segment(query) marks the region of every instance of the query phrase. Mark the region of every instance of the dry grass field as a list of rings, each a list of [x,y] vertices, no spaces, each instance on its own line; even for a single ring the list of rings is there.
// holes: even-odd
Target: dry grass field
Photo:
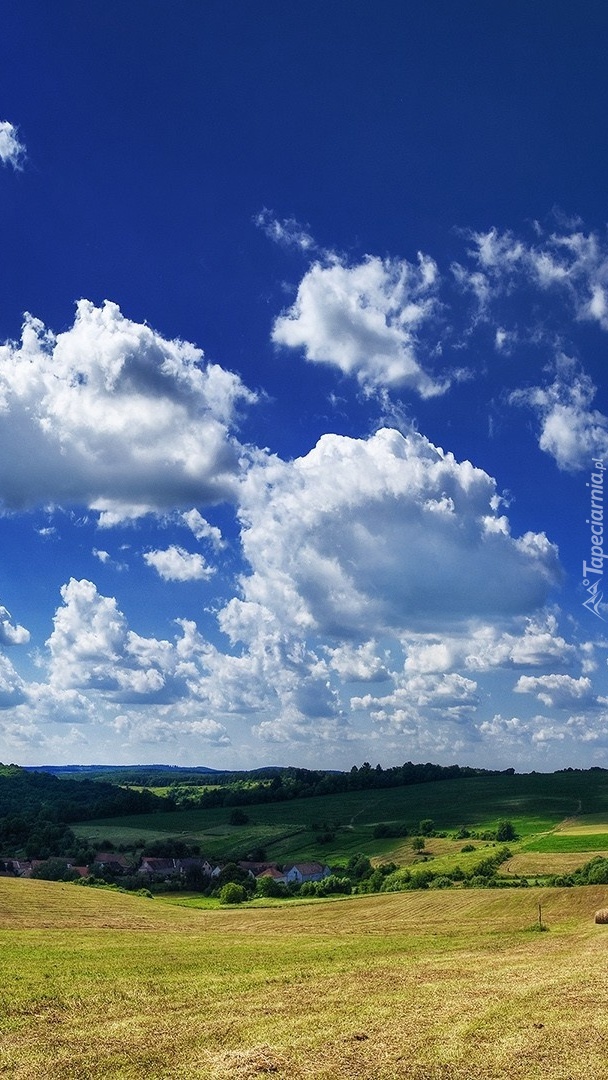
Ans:
[[[608,926],[594,925],[594,911],[607,904],[607,888],[496,890],[402,893],[265,908],[191,910],[160,901],[45,882],[0,879],[0,1075],[18,1078],[208,1078],[212,1080],[252,1080],[269,1075],[283,1080],[491,1080],[601,1080],[608,1075]],[[548,933],[532,933],[540,901]]]

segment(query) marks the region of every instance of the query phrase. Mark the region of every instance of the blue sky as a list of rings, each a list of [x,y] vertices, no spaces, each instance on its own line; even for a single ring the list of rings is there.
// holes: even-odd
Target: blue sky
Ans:
[[[8,0],[2,9],[5,48],[0,85],[0,759],[19,763],[162,762],[239,768],[272,763],[335,768],[426,760],[539,770],[608,763],[608,580],[604,589],[603,478],[608,461],[608,242],[605,199],[608,11],[604,3],[527,2],[281,2]]]

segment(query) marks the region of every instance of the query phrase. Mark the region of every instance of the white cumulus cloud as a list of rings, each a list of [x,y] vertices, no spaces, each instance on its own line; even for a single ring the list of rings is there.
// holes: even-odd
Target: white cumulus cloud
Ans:
[[[418,434],[406,435],[385,428],[365,441],[326,434],[308,455],[289,463],[271,459],[251,469],[244,481],[241,502],[243,550],[253,572],[240,580],[244,599],[269,611],[291,632],[317,632],[337,638],[366,640],[386,632],[422,629],[428,624],[445,629],[471,617],[524,614],[541,606],[560,577],[556,550],[542,533],[512,538],[505,515],[497,515],[496,481],[468,461],[460,462]]]
[[[210,524],[200,513],[197,509],[194,508],[181,514],[182,519],[194,535],[196,539],[201,540],[209,541],[216,550],[220,550],[225,546],[220,529]]]
[[[94,584],[87,580],[72,580],[61,588],[63,604],[55,614],[53,631],[46,644],[50,653],[50,687],[97,693],[114,701],[131,702],[172,702],[191,695],[188,678],[193,666],[197,671],[201,651],[187,647],[184,633],[177,643],[153,638],[145,638],[132,631],[114,598],[101,595]]]
[[[27,643],[30,639],[29,631],[20,625],[16,625],[12,622],[11,615],[5,607],[0,604],[0,646],[18,645]]]
[[[592,459],[608,456],[608,417],[591,406],[597,389],[588,375],[577,370],[576,366],[568,358],[560,357],[557,363],[556,377],[551,384],[523,389],[513,392],[510,397],[511,403],[525,405],[533,409],[540,421],[539,445],[541,449],[552,456],[561,470],[572,471],[588,468]]]
[[[191,553],[176,545],[172,545],[166,550],[154,550],[143,554],[143,558],[148,565],[154,568],[162,579],[168,581],[182,581],[207,580],[215,573],[214,568],[209,566],[200,553]]]
[[[369,256],[360,264],[349,266],[335,257],[327,265],[317,261],[309,268],[299,285],[295,303],[274,322],[272,338],[276,344],[302,350],[308,361],[330,365],[355,378],[366,391],[376,391],[384,388],[411,387],[423,397],[430,397],[447,391],[449,381],[436,381],[422,366],[423,351],[419,343],[418,332],[435,314],[438,273],[435,261],[420,254],[418,264]]]
[[[72,328],[55,336],[36,319],[26,316],[21,343],[0,345],[0,500],[11,510],[53,503],[84,504],[100,513],[102,524],[112,524],[130,517],[232,498],[239,465],[239,446],[231,432],[238,404],[256,400],[237,377],[214,364],[204,364],[202,351],[189,343],[164,339],[150,327],[126,319],[115,304],[107,302],[100,309],[87,301],[80,301]]]
[[[521,676],[514,688],[515,692],[533,694],[548,707],[556,707],[569,708],[573,703],[590,702],[592,698],[592,684],[589,678],[581,676],[577,679],[565,674],[549,674],[538,676]]]

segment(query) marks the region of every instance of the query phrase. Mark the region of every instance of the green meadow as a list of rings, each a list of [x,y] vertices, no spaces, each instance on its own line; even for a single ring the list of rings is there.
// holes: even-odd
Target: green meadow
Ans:
[[[270,1074],[280,1080],[472,1080],[580,1080],[605,1076],[608,1044],[608,984],[605,977],[608,927],[594,924],[594,910],[607,902],[607,888],[453,891],[386,894],[331,901],[202,910],[131,895],[84,889],[68,884],[0,879],[0,1074],[25,1080],[106,1077],[130,1079],[170,1077],[251,1080]],[[547,932],[538,932],[538,903]]]
[[[608,851],[608,775],[598,772],[485,776],[436,781],[429,783],[257,804],[243,807],[249,821],[244,825],[230,826],[231,807],[148,814],[85,822],[72,826],[75,833],[100,846],[107,838],[117,845],[140,846],[150,841],[175,836],[200,844],[202,852],[209,858],[243,858],[247,852],[262,846],[269,859],[279,861],[315,858],[332,864],[346,861],[360,850],[377,860],[412,861],[411,840],[373,836],[377,824],[406,825],[410,837],[416,833],[421,819],[432,818],[438,831],[452,833],[463,826],[479,832],[495,830],[500,819],[511,820],[520,838],[518,849],[542,852]],[[576,819],[581,815],[597,815],[606,822],[606,835],[597,834],[585,839],[564,834],[549,836],[564,820]],[[437,839],[429,846],[433,855],[458,856],[462,843],[443,850]]]

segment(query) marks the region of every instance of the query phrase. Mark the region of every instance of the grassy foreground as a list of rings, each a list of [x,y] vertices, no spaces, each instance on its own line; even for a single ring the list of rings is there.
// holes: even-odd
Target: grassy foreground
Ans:
[[[192,910],[153,900],[44,882],[0,879],[0,1075],[20,1078],[169,1077],[250,1080],[268,1075],[293,1080],[392,1080],[401,1076],[418,1080],[584,1080],[608,1076],[608,984],[606,978],[608,927],[593,924],[594,910],[606,903],[606,887],[397,893],[268,908]],[[548,933],[531,933],[540,900]]]

